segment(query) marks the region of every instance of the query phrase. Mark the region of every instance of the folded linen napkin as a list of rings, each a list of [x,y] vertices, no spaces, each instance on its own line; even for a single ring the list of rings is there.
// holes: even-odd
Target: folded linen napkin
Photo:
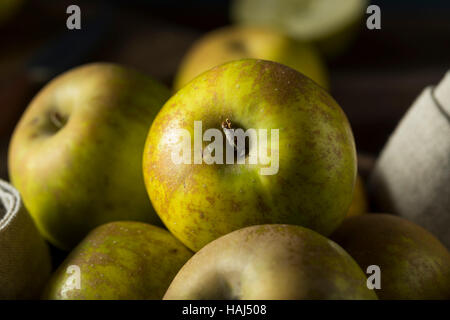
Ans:
[[[414,222],[426,228],[442,241],[450,249],[450,70],[441,82],[435,87],[427,87],[416,100],[400,122],[385,146],[376,163],[369,182],[369,189],[374,201],[382,211],[397,214]]]
[[[47,245],[39,233],[31,217],[25,209],[23,205],[18,191],[5,181],[0,180],[0,299],[32,299],[39,298],[42,290],[50,274],[51,268],[51,263],[49,250]]]

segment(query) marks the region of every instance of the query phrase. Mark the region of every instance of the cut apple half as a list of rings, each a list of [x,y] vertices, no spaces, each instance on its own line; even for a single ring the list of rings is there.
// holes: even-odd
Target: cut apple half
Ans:
[[[358,25],[369,3],[369,0],[348,0],[342,1],[330,0],[234,0],[231,11],[231,19],[240,24],[269,26],[284,32],[294,38],[305,41],[319,42],[336,37],[343,38],[342,33],[347,34],[351,34],[355,25]],[[341,40],[342,43],[346,41]]]

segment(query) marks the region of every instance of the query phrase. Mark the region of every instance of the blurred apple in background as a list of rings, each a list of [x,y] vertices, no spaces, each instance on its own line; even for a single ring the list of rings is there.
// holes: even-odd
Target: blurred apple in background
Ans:
[[[362,20],[369,2],[368,0],[347,0],[343,1],[331,0],[234,0],[231,11],[231,19],[239,24],[250,25],[267,26],[285,33],[293,38],[298,40],[316,43],[323,53],[331,57],[335,56],[343,52],[355,37],[362,24]]]
[[[91,229],[106,222],[118,220],[136,220],[154,223],[160,222],[147,197],[142,176],[142,152],[148,130],[156,114],[169,96],[169,90],[151,78],[120,66],[111,64],[90,64],[69,71],[59,76],[42,89],[31,102],[15,129],[9,149],[9,174],[12,182],[22,194],[25,205],[34,219],[41,233],[53,244],[63,249],[70,249],[80,241]]]
[[[191,80],[203,72],[208,70],[216,66],[231,61],[246,58],[254,58],[274,61],[288,66],[302,73],[310,78],[323,87],[328,89],[328,76],[326,68],[320,56],[315,47],[309,44],[296,41],[280,33],[269,28],[259,27],[229,26],[211,32],[199,39],[190,49],[185,56],[180,67],[175,79],[174,89],[178,90]]]

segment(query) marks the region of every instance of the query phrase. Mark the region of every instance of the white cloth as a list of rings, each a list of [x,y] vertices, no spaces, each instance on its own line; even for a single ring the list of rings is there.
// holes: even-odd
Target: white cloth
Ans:
[[[384,212],[397,214],[422,226],[434,234],[445,245],[450,249],[450,70],[437,87],[429,87],[424,90],[411,107],[400,122],[385,146],[376,164],[369,181],[369,190],[379,208]]]
[[[0,299],[32,299],[39,298],[42,290],[51,272],[51,261],[48,246],[40,235],[32,219],[23,206],[19,193],[11,185],[4,181],[0,180]]]

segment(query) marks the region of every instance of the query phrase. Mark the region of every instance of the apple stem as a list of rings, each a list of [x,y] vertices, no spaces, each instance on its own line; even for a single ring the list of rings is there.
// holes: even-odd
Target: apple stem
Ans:
[[[230,145],[234,147],[234,149],[237,153],[237,157],[240,158],[245,156],[245,148],[239,148],[243,150],[239,150],[238,146],[237,145],[237,138],[234,134],[234,130],[232,127],[231,119],[230,121],[228,118],[226,120],[222,122],[222,127],[227,141]]]
[[[62,118],[61,114],[55,111],[50,113],[50,119],[52,123],[56,128],[60,129],[64,126],[65,122],[63,116]]]

